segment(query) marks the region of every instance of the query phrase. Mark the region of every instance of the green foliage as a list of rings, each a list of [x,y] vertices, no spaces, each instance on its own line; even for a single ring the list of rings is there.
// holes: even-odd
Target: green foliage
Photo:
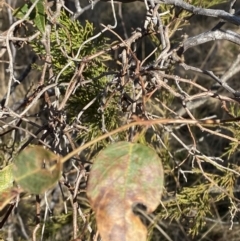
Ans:
[[[239,122],[231,122],[225,125],[224,124],[224,128],[229,131],[230,131],[234,138],[238,139],[239,141],[240,137],[240,126]],[[224,152],[222,156],[226,156],[229,158],[235,153],[239,150],[239,143],[235,142],[230,142],[228,147],[227,147],[225,152]],[[235,104],[230,104],[229,111],[230,116],[231,116],[234,118],[236,118],[240,116],[240,113],[239,106]]]
[[[50,24],[52,28],[50,35],[51,48],[48,54],[42,41],[45,36],[45,11],[42,0],[38,4],[28,20],[32,20],[37,28],[42,34],[36,41],[30,42],[33,49],[43,60],[50,54],[51,58],[51,66],[54,76],[45,76],[45,84],[52,82],[58,83],[61,94],[60,99],[63,99],[68,90],[64,86],[78,80],[78,85],[67,101],[65,109],[67,116],[67,125],[75,124],[80,126],[76,139],[80,142],[87,142],[94,139],[102,134],[115,129],[121,126],[123,113],[119,102],[121,91],[117,90],[115,85],[110,83],[106,75],[108,68],[107,61],[111,57],[106,53],[93,58],[88,58],[106,48],[108,39],[99,36],[96,40],[88,41],[94,34],[94,25],[87,21],[83,24],[72,20],[64,10],[56,20],[56,24]],[[224,215],[218,207],[223,203],[227,207],[232,210],[236,204],[234,198],[234,186],[236,182],[238,167],[229,164],[228,168],[233,170],[231,171],[216,166],[205,169],[206,160],[202,160],[203,170],[192,168],[190,164],[187,171],[192,173],[186,175],[186,182],[181,182],[182,174],[178,164],[195,157],[187,148],[183,151],[176,153],[177,147],[170,141],[170,132],[166,132],[161,126],[156,125],[154,130],[148,127],[135,129],[137,133],[133,140],[154,147],[163,163],[166,180],[176,181],[176,195],[169,201],[163,201],[164,208],[159,207],[156,212],[155,225],[159,220],[166,219],[172,221],[179,220],[191,235],[196,236],[206,224],[208,218],[218,219],[213,210],[220,210],[217,214]],[[162,87],[146,102],[147,111],[157,118],[171,118],[173,114],[170,107],[174,106],[175,97]],[[187,11],[167,5],[160,4],[161,12],[170,11],[161,17],[164,25],[169,27],[169,36],[177,35],[177,30],[185,26],[193,15]],[[44,233],[44,238],[51,238],[73,219],[72,213],[55,215],[54,220],[46,223],[46,229]],[[219,126],[231,133],[236,139],[240,140],[240,125],[236,122]],[[226,1],[218,0],[212,1],[192,0],[191,4],[208,8]],[[224,155],[231,159],[238,149],[238,143],[231,141]],[[0,190],[7,187],[1,185],[1,181],[7,186],[10,182],[1,180],[9,180],[7,169],[2,169],[0,173]],[[28,3],[14,13],[16,17],[23,18],[32,3]],[[97,154],[92,150],[97,151],[110,141],[106,140],[92,147],[90,154]],[[235,117],[240,115],[238,105],[231,105],[230,110],[231,115]],[[115,141],[126,140],[126,133],[121,133],[112,137]],[[131,96],[132,88],[132,83],[126,83],[123,90]],[[156,48],[161,43],[154,33],[151,38]],[[114,161],[118,160],[115,155],[101,172],[103,174]],[[27,171],[20,168],[25,167],[26,162],[21,162],[18,168],[21,172],[20,177]],[[85,63],[83,72],[79,72],[79,63]],[[89,218],[89,224],[94,219],[92,214]],[[83,228],[84,224],[81,219],[79,227]],[[5,162],[4,155],[0,154],[0,158]],[[35,175],[36,167],[30,172]],[[176,37],[173,41],[177,42],[181,41]],[[152,232],[154,224],[148,228]],[[85,207],[83,215],[87,216]],[[104,156],[101,162],[107,161]],[[30,159],[29,167],[34,160]],[[99,180],[94,176],[97,185]],[[149,163],[144,163],[147,169]],[[172,69],[167,70],[171,75]],[[184,134],[179,137],[185,139]],[[166,190],[170,187],[166,183]],[[170,189],[174,188],[171,182]],[[175,131],[172,127],[171,134]],[[28,176],[25,182],[30,180]],[[170,81],[169,86],[173,88]],[[152,156],[151,152],[148,156]]]
[[[45,1],[43,0],[39,0],[35,7],[27,19],[28,20],[33,21],[38,30],[42,32],[40,33],[44,33],[45,29],[46,16],[44,4],[45,4]],[[36,0],[30,0],[32,1],[28,1],[23,5],[15,10],[13,14],[16,17],[22,19],[29,10],[32,5],[35,1]]]
[[[177,22],[178,21],[182,21],[182,25],[188,16],[189,17],[193,16],[193,14],[185,10],[175,8],[170,5],[166,5],[162,4],[160,6],[161,12],[165,13],[163,12],[169,11],[169,15],[163,15],[162,18],[164,20],[164,24],[166,24],[166,25],[171,22],[173,22],[174,18],[176,18],[176,17],[178,18],[174,20]],[[189,1],[185,1],[188,2],[192,5],[199,7],[206,8],[210,8],[214,6],[214,5],[221,4],[225,2],[227,2],[227,0],[215,0],[211,1],[205,0],[193,0]]]
[[[55,215],[53,219],[48,220],[45,224],[45,228],[44,237],[46,239],[52,239],[56,240],[56,235],[63,230],[64,230],[65,225],[67,225],[71,222],[72,218],[72,213],[68,212],[70,213],[64,214],[64,213],[59,215]],[[68,238],[68,240],[71,235],[71,233],[67,234],[62,234],[64,238]],[[39,239],[40,237],[40,232],[39,234]]]
[[[51,46],[53,46],[50,51],[53,71],[57,74],[69,63],[67,57],[74,58],[77,54],[80,48],[81,50],[77,61],[70,60],[70,65],[62,73],[59,78],[58,83],[69,82],[76,70],[79,58],[87,62],[81,77],[82,81],[89,81],[90,83],[81,85],[69,99],[67,103],[66,109],[68,117],[73,122],[81,111],[84,110],[81,120],[87,128],[79,133],[79,140],[86,142],[100,135],[104,132],[103,127],[104,125],[106,130],[113,130],[119,126],[119,121],[116,97],[111,98],[105,103],[103,99],[103,94],[108,95],[105,91],[108,79],[104,73],[106,73],[108,69],[106,61],[110,59],[110,55],[104,54],[89,61],[87,60],[87,56],[90,56],[105,48],[107,39],[102,37],[100,37],[93,41],[85,42],[94,35],[94,27],[90,22],[86,21],[85,26],[81,25],[78,21],[72,21],[65,12],[61,12],[58,21],[57,27],[52,31],[50,36]],[[42,56],[46,56],[46,51],[43,45],[39,42],[33,42],[32,46],[35,52]],[[66,89],[61,88],[61,94],[64,96]],[[94,102],[87,107],[86,107],[92,100]]]
[[[68,15],[63,11],[62,11],[58,19],[58,23],[55,27],[51,32],[50,36],[51,46],[55,46],[50,49],[51,59],[52,66],[54,73],[58,74],[68,62],[68,57],[73,58],[76,56],[79,49],[82,44],[89,38],[93,36],[93,32],[94,30],[93,25],[89,22],[87,20],[85,26],[82,26],[78,21],[74,21],[70,19]],[[100,50],[104,48],[105,44],[104,38],[97,41],[91,41],[84,44],[81,48],[80,54],[77,59],[78,60],[95,53]],[[107,69],[106,68],[105,64],[102,62],[104,58],[100,57],[96,58],[88,63],[86,71],[84,73],[84,78],[93,78],[97,76],[97,73],[102,72]],[[66,82],[70,81],[72,75],[76,69],[77,62],[71,61],[70,59],[71,65],[63,71],[59,79],[59,82]],[[40,43],[41,37],[39,37],[39,41],[33,42],[32,43],[33,50],[38,54],[43,57],[47,54],[44,46]]]
[[[170,200],[163,201],[164,208],[161,207],[161,209],[156,211],[156,220],[161,219],[167,219],[171,221],[175,220],[179,220],[186,228],[191,235],[196,236],[199,232],[206,224],[208,218],[214,218],[214,214],[213,210],[219,205],[223,202],[231,208],[235,206],[237,202],[232,200],[237,176],[229,171],[222,171],[218,174],[215,174],[204,172],[204,176],[205,176],[212,180],[212,183],[205,179],[199,179],[198,183],[193,186],[183,187],[183,189],[177,194],[175,198],[170,198]],[[201,170],[197,169],[192,169],[192,175],[195,175],[195,181],[202,174]],[[237,170],[235,166],[232,166],[233,169]]]
[[[162,16],[161,17],[163,24],[163,25],[168,26],[169,30],[169,33],[168,33],[170,37],[174,35],[178,29],[180,29],[187,25],[188,25],[188,21],[193,15],[192,13],[182,9],[175,8],[170,5],[168,5],[160,4],[160,9],[162,13],[167,13]],[[192,1],[186,1],[195,6],[206,8],[210,8],[214,6],[215,5],[220,4],[226,2],[226,0],[215,0],[211,1],[205,0],[196,0]],[[158,40],[155,36],[151,36],[152,40],[156,45],[157,46],[160,44]],[[177,39],[173,40],[176,41],[176,40]]]

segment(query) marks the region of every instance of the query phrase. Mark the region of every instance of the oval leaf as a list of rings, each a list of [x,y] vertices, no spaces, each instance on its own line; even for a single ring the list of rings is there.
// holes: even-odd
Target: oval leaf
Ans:
[[[26,191],[35,194],[40,194],[53,186],[58,180],[60,176],[61,172],[61,163],[59,160],[59,156],[50,151],[45,149],[41,146],[30,146],[21,152],[16,158],[14,162],[13,171],[13,175],[16,182]]]
[[[154,150],[141,144],[122,142],[108,146],[105,150],[101,151],[95,160],[90,173],[87,190],[87,194],[89,198],[91,206],[95,212],[99,231],[103,241],[138,240],[146,240],[146,229],[138,217],[134,214],[132,210],[134,206],[140,203],[146,206],[148,212],[154,211],[160,202],[163,186],[164,174],[160,158]]]
[[[45,29],[45,17],[46,17],[44,5],[45,4],[44,0],[41,0],[37,3],[36,8],[36,15],[34,21],[35,24],[38,29],[42,33],[44,33]]]
[[[1,192],[8,188],[12,187],[13,185],[13,181],[12,168],[12,164],[9,165],[5,167],[1,170],[0,171],[0,195],[1,193]]]

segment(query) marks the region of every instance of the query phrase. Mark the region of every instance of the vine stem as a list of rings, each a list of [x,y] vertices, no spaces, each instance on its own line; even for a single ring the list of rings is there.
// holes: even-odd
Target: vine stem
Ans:
[[[60,162],[64,163],[65,162],[77,154],[81,151],[98,142],[112,135],[116,134],[125,130],[133,126],[139,125],[140,126],[146,126],[156,124],[198,124],[202,122],[197,120],[192,120],[174,119],[157,119],[153,120],[139,120],[129,123],[118,128],[101,136],[94,139],[95,140],[90,141],[82,146],[79,147],[74,150],[68,154],[64,157],[60,159]]]

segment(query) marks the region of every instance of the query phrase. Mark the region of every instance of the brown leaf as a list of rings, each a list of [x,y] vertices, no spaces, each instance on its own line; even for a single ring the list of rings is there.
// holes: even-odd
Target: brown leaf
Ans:
[[[10,202],[20,194],[22,190],[18,188],[14,187],[6,189],[5,190],[1,192],[0,199],[0,211],[4,209]]]
[[[124,142],[120,142],[109,146],[99,154],[94,162],[90,175],[88,184],[87,193],[92,207],[96,214],[96,218],[99,231],[103,241],[129,241],[135,240],[142,241],[146,240],[146,236],[147,232],[146,228],[132,210],[135,205],[140,203],[146,206],[148,212],[152,212],[159,204],[163,186],[163,170],[161,162],[155,151],[150,148],[140,144]]]

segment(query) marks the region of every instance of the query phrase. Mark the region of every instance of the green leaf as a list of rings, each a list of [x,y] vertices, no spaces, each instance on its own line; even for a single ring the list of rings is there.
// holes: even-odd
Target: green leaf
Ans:
[[[34,19],[34,23],[38,29],[39,31],[43,33],[45,30],[45,17],[46,17],[44,5],[44,0],[41,0],[37,3],[36,8],[36,15]],[[32,0],[33,3],[36,0]]]
[[[13,181],[12,168],[12,164],[11,164],[7,166],[1,170],[0,171],[0,194],[6,189],[12,187],[13,185]]]
[[[28,18],[26,19],[30,20],[34,20],[33,21],[38,30],[42,32],[42,34],[45,30],[46,12],[45,14],[44,0],[39,0],[35,7]],[[31,2],[26,3],[20,7],[16,9],[13,13],[14,16],[20,19],[22,19],[28,11],[32,4],[33,2],[34,4],[35,0],[31,0]]]
[[[4,168],[0,171],[0,211],[4,209],[11,201],[12,200],[20,193],[20,190],[13,186],[13,182],[14,180],[12,172],[13,166],[13,164],[10,164]]]
[[[146,208],[148,212],[153,212],[160,203],[163,186],[164,174],[161,161],[157,153],[152,149],[141,144],[124,142],[119,142],[109,146],[98,154],[91,169],[87,189],[87,194],[90,200],[91,206],[95,212],[99,231],[103,241],[112,240],[108,237],[125,237],[125,240],[146,240],[146,233],[144,225],[142,225],[138,217],[132,211],[133,207],[139,204],[143,204]]]
[[[13,175],[16,182],[26,191],[35,194],[40,194],[53,186],[58,180],[60,176],[61,172],[61,163],[59,160],[59,156],[50,151],[45,149],[41,146],[30,146],[21,152],[15,159],[13,169]]]
[[[28,11],[32,4],[29,2],[28,2],[24,4],[20,7],[14,10],[13,15],[13,16],[17,18],[22,19]],[[32,11],[27,19],[28,20],[34,20],[36,15],[36,11],[34,8],[33,11]]]

